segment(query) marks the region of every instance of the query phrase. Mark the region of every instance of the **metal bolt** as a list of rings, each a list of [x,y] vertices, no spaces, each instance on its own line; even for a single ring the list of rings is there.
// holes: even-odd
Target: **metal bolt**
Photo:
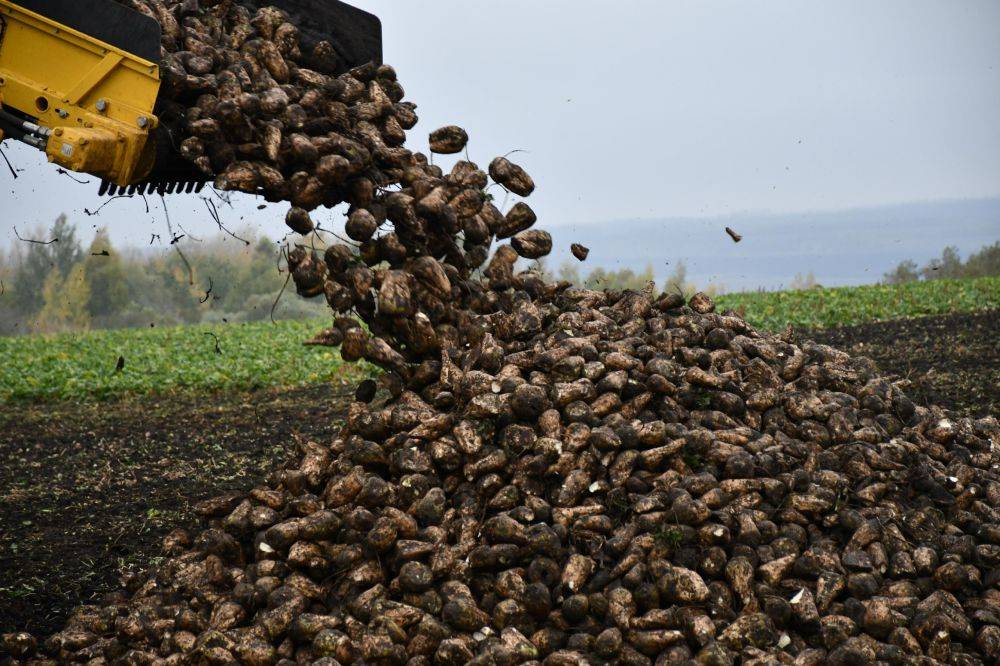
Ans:
[[[140,116],[137,120],[137,124],[140,129],[145,129],[149,125],[149,121],[148,117],[144,116]]]
[[[62,109],[56,109],[56,113],[59,117],[64,119],[68,117],[70,113]]]
[[[107,100],[101,98],[96,102],[95,106],[98,111],[103,113],[107,110],[108,104]]]
[[[54,134],[57,136],[62,136],[63,134],[63,129],[61,128],[57,128],[54,130]]]

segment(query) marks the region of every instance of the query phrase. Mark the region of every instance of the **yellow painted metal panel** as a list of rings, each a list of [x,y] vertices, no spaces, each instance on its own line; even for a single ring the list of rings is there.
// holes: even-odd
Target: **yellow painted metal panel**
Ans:
[[[0,18],[4,23],[0,44],[0,89],[5,105],[37,119],[38,124],[50,128],[93,130],[91,139],[82,148],[95,154],[80,156],[74,147],[73,166],[85,165],[90,172],[124,185],[144,178],[140,165],[148,134],[157,124],[153,111],[160,84],[158,66],[22,8],[9,0],[0,0]],[[49,147],[50,160],[63,162],[61,144]],[[88,134],[75,132],[71,134],[77,138]]]
[[[122,56],[115,53],[108,53],[79,81],[76,83],[75,87],[68,92],[64,100],[71,104],[76,104],[96,87],[103,82],[122,61]]]

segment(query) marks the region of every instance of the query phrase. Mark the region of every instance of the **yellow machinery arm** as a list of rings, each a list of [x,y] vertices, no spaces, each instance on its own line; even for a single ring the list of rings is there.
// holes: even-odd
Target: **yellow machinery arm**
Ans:
[[[155,143],[148,138],[159,122],[153,111],[160,85],[158,65],[30,10],[9,0],[0,0],[0,140],[6,134],[46,151],[49,161],[70,170],[90,173],[123,186],[146,178],[154,162]]]
[[[157,99],[160,88],[161,27],[156,20],[117,0],[0,0],[0,139],[18,139],[45,151],[50,161],[67,169],[90,173],[103,179],[99,193],[190,192],[200,190],[212,175],[196,167],[177,150],[185,119],[175,107],[193,104],[203,91],[188,91],[167,101]],[[381,25],[378,18],[337,0],[237,0],[251,12],[264,5],[281,7],[299,29],[303,52],[310,53],[321,40],[332,44],[337,55],[336,74],[367,62],[381,63]]]

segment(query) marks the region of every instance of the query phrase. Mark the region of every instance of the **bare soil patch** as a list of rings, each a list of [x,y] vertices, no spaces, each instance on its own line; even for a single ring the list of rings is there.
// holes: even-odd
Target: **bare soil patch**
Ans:
[[[72,607],[97,600],[104,594],[119,587],[120,577],[136,568],[156,565],[162,537],[175,527],[195,523],[194,503],[233,490],[248,490],[295,452],[295,437],[327,440],[337,427],[350,393],[341,386],[319,386],[304,389],[146,399],[109,403],[61,403],[56,405],[0,407],[0,532],[0,632],[22,629],[44,635],[59,628]]]
[[[831,345],[855,355],[865,355],[875,360],[882,372],[911,380],[912,385],[907,391],[910,398],[921,405],[936,404],[964,416],[980,417],[1000,414],[1000,310],[986,312],[925,317],[811,331],[802,335]]]

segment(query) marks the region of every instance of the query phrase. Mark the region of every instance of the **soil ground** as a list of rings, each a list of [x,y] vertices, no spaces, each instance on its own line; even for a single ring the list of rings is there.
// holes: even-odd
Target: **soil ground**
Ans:
[[[913,383],[907,390],[909,397],[921,405],[936,404],[963,416],[982,417],[993,415],[1000,416],[1000,309],[977,313],[936,316],[835,328],[802,333],[802,337],[809,337],[856,355],[867,356],[875,360],[883,374],[908,379]]]
[[[175,527],[194,525],[193,503],[232,490],[248,490],[295,451],[294,437],[329,440],[350,399],[349,388],[322,386],[303,389],[245,394],[196,395],[106,403],[66,403],[32,406],[0,406],[0,588],[0,631],[25,630],[44,635],[58,628],[75,605],[94,601],[118,586],[121,575],[157,564],[162,537]],[[978,314],[931,317],[799,333],[875,360],[884,373],[910,379],[914,384],[908,393],[921,404],[935,403],[969,416],[997,415],[1000,402],[1000,349],[995,337],[1000,327],[1000,310]]]
[[[328,385],[284,391],[268,390],[250,394],[190,395],[107,403],[65,403],[34,406],[0,406],[0,574],[0,631],[25,630],[44,635],[59,628],[72,608],[118,588],[121,575],[157,564],[162,537],[175,527],[195,525],[194,503],[233,490],[249,490],[296,451],[295,436],[327,442],[336,430],[352,391],[344,387]]]

